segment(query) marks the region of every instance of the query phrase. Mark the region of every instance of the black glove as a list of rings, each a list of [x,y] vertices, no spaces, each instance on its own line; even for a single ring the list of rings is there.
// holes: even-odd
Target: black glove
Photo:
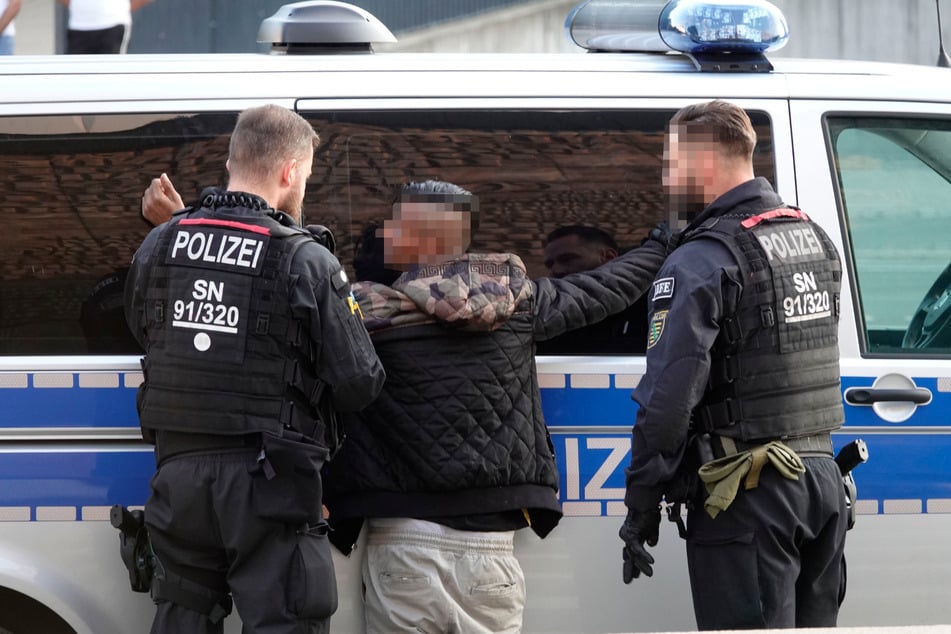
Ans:
[[[656,546],[659,538],[660,510],[658,506],[652,510],[640,511],[629,509],[627,517],[619,531],[619,535],[625,543],[622,553],[623,559],[622,578],[625,584],[629,584],[633,578],[638,578],[642,572],[647,577],[651,577],[653,573],[651,565],[655,560],[644,547],[645,541],[648,546]]]
[[[330,229],[322,225],[311,224],[306,226],[305,229],[314,236],[318,243],[319,243],[329,250],[331,254],[335,254],[335,239]]]

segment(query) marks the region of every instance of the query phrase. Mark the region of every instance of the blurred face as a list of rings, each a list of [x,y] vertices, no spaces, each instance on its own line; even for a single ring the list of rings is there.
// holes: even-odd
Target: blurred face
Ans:
[[[470,242],[470,220],[468,211],[461,211],[449,203],[404,201],[394,205],[394,218],[385,221],[381,232],[384,246],[384,260],[387,266],[404,270],[416,265],[441,263],[462,255]]]
[[[668,198],[668,221],[673,230],[682,230],[703,210],[707,203],[705,195],[707,188],[713,184],[713,176],[716,165],[716,151],[712,135],[707,139],[684,139],[676,126],[672,126],[665,140],[662,178],[663,186]]]
[[[565,235],[549,242],[544,249],[544,265],[548,270],[551,277],[560,278],[570,274],[589,270],[597,267],[616,256],[612,249],[587,242],[576,235]]]
[[[284,190],[281,198],[278,202],[278,209],[287,213],[300,224],[302,221],[302,206],[306,188],[307,181],[311,175],[313,160],[313,156],[309,155],[304,160],[298,160],[293,172],[293,181],[288,188]]]

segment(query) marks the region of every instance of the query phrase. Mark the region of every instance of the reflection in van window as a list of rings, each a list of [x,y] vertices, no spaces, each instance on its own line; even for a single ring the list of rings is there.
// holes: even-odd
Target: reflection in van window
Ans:
[[[951,120],[848,118],[831,117],[829,123],[842,204],[846,218],[848,245],[855,274],[857,297],[863,320],[866,352],[873,354],[906,353],[951,354],[951,299],[947,296],[951,290],[951,145]]]
[[[177,183],[184,192],[197,191],[200,186],[223,182],[228,136],[235,122],[235,115],[162,115],[0,117],[0,197],[4,210],[4,230],[0,235],[0,355],[55,355],[140,353],[127,330],[122,312],[122,284],[132,256],[149,229],[140,216],[140,199],[150,180],[163,170],[178,175]]]
[[[350,261],[354,243],[366,243],[365,229],[388,218],[399,187],[407,181],[435,179],[456,183],[479,196],[481,219],[470,250],[477,252],[510,252],[521,256],[533,278],[550,274],[543,257],[546,238],[555,228],[576,225],[595,227],[608,233],[617,245],[617,253],[640,244],[650,228],[667,216],[661,181],[663,138],[672,110],[548,111],[503,110],[481,111],[441,111],[407,111],[328,113],[304,113],[322,138],[304,212],[311,221],[324,223],[345,208],[350,221],[349,240],[339,240],[341,260]],[[569,333],[572,345],[539,347],[542,354],[627,353],[643,351],[646,340],[646,315],[624,319],[624,327],[593,328],[587,339],[581,332]],[[755,160],[757,172],[775,183],[772,141],[768,119],[764,113],[750,113],[759,137]],[[604,341],[608,335],[622,338],[615,346]],[[333,227],[338,238],[345,227]]]
[[[409,180],[439,179],[457,183],[480,196],[481,221],[471,250],[485,252],[512,252],[522,257],[533,277],[546,275],[543,252],[546,235],[561,225],[597,226],[611,234],[621,250],[638,245],[650,227],[666,217],[661,182],[662,137],[674,110],[534,111],[511,110],[303,112],[321,137],[304,203],[305,222],[326,224],[337,237],[338,255],[352,273],[355,246],[368,226],[389,217],[397,188]],[[151,179],[166,171],[187,203],[206,186],[226,184],[227,143],[237,112],[0,117],[0,197],[5,209],[5,230],[0,236],[0,355],[140,354],[125,328],[121,300],[125,269],[149,228],[140,216],[140,199]],[[772,141],[767,115],[750,112],[759,137],[755,169],[775,183]],[[584,344],[572,352],[595,352]],[[643,340],[647,333],[627,333]]]

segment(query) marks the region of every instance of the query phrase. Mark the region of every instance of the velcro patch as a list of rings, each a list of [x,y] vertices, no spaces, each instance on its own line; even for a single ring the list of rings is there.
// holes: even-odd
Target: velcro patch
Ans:
[[[668,314],[668,310],[656,311],[652,316],[648,330],[648,336],[647,349],[651,348],[658,343],[664,331],[666,320]]]
[[[657,278],[653,284],[653,293],[652,300],[655,301],[659,299],[667,299],[672,298],[674,292],[675,278],[671,277]]]
[[[342,268],[333,274],[331,278],[332,284],[335,290],[339,292],[347,285],[349,281],[345,272]]]

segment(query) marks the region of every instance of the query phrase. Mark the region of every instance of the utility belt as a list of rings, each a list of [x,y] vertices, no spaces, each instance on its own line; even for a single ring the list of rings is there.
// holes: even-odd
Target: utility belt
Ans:
[[[169,459],[179,455],[193,453],[213,453],[241,449],[260,449],[262,442],[262,433],[251,433],[235,435],[229,435],[164,431],[156,431],[155,445],[156,463],[160,465]]]
[[[834,453],[831,434],[827,432],[797,438],[779,439],[770,439],[751,441],[743,441],[724,436],[714,435],[708,436],[712,455],[712,459],[730,456],[746,451],[750,451],[774,441],[780,442],[801,457],[833,457]]]
[[[784,441],[768,440],[754,443],[738,443],[727,438],[703,435],[701,439],[701,456],[704,436],[710,444],[710,451],[716,456],[717,448],[722,455],[711,460],[703,460],[697,472],[706,494],[702,506],[712,519],[732,504],[741,489],[750,490],[758,487],[762,470],[768,467],[774,469],[783,477],[790,480],[797,480],[807,470],[799,453]],[[823,439],[814,439],[805,436],[797,445],[809,449],[821,449],[824,445]],[[832,458],[830,438],[828,454],[818,452],[814,455],[825,455]]]
[[[741,441],[726,437],[701,434],[693,438],[696,450],[696,459],[700,466],[696,472],[705,490],[702,503],[705,510],[713,518],[730,505],[741,487],[747,490],[758,487],[761,468],[770,465],[778,470],[783,477],[796,481],[805,470],[801,457],[826,457],[834,459],[839,469],[845,488],[849,519],[848,528],[853,527],[855,520],[856,487],[851,472],[854,467],[867,460],[868,452],[865,444],[860,438],[846,445],[835,456],[830,433],[826,432],[803,437],[779,440]],[[669,518],[678,524],[682,537],[685,533],[679,518],[679,508]]]
[[[298,432],[286,429],[283,435],[277,436],[266,432],[230,435],[160,431],[156,440],[156,463],[160,465],[177,457],[193,454],[209,454],[247,450],[249,455],[249,472],[253,477],[253,506],[256,514],[265,519],[293,524],[316,523],[321,519],[322,489],[320,472],[329,457],[329,449]]]

